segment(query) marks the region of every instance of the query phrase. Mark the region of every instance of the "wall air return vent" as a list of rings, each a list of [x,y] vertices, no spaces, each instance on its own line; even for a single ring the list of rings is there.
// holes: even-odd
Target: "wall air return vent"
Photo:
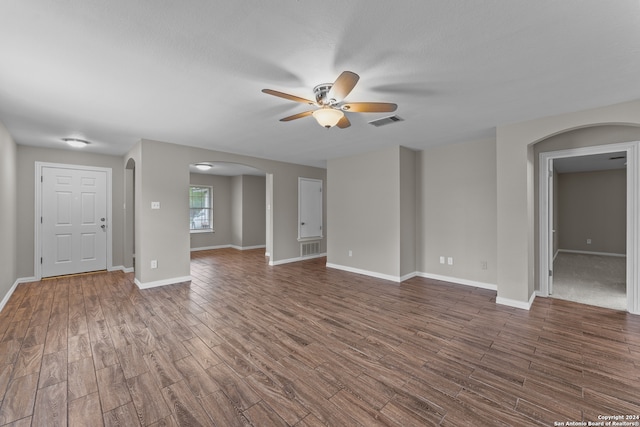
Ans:
[[[319,241],[315,241],[313,242],[307,242],[301,243],[301,257],[303,257],[315,255],[320,253],[320,243]]]
[[[378,119],[368,122],[370,124],[374,126],[378,127],[398,122],[405,120],[400,117],[396,115],[392,115],[394,116],[390,116]]]

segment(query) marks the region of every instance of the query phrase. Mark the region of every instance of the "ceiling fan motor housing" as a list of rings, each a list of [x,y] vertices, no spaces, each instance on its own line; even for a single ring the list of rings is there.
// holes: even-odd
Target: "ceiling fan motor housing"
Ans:
[[[338,101],[329,98],[329,92],[334,84],[329,83],[326,83],[315,86],[313,90],[315,97],[317,103],[322,106],[327,106],[335,104]]]

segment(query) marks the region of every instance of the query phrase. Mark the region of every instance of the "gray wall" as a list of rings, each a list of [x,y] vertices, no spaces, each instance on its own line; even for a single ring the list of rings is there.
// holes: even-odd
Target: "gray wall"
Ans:
[[[418,213],[420,234],[418,270],[422,272],[491,284],[496,284],[497,277],[496,162],[496,145],[493,139],[435,147],[424,151],[418,154],[419,183],[419,208]],[[439,256],[454,257],[454,265],[440,264]],[[485,261],[488,269],[482,269]]]
[[[244,175],[242,182],[243,184],[242,189],[243,205],[242,216],[242,247],[264,246],[266,242],[266,182],[265,177],[248,175]]]
[[[328,217],[327,222],[330,229],[327,245],[327,262],[338,266],[366,271],[399,278],[401,272],[400,257],[400,244],[401,240],[400,227],[401,220],[400,201],[400,147],[393,147],[378,151],[361,155],[329,160],[327,170],[328,182],[327,191]],[[348,256],[351,249],[352,257]]]
[[[194,249],[230,245],[231,243],[231,227],[232,223],[231,208],[231,177],[192,173],[190,176],[190,184],[211,186],[213,190],[213,223],[214,233],[190,233],[190,248]]]
[[[417,208],[417,199],[416,172],[417,152],[400,146],[399,158],[400,166],[400,273],[400,277],[405,276],[416,272],[417,250],[416,222]]]
[[[188,189],[190,178],[188,164],[207,161],[214,162],[218,161],[244,164],[273,174],[272,210],[273,214],[273,247],[270,261],[275,263],[298,258],[300,251],[297,239],[297,184],[299,175],[326,181],[326,170],[317,168],[274,161],[143,139],[125,158],[125,163],[131,156],[136,162],[135,178],[137,199],[136,208],[136,280],[142,284],[157,284],[188,277],[190,273],[190,236],[188,224]],[[161,210],[150,210],[151,201],[161,202]],[[150,269],[150,260],[158,260],[158,268]],[[323,240],[322,249],[326,247]]]
[[[572,250],[618,254],[626,254],[626,169],[614,170],[591,172],[558,174],[559,226],[559,248],[565,250]],[[587,239],[591,239],[591,244],[586,243]]]
[[[264,246],[266,242],[266,181],[264,177],[245,175],[240,176],[234,176],[231,180],[231,217],[232,239],[228,244],[241,248],[257,246]]]
[[[234,176],[231,180],[231,245],[238,247],[242,247],[243,223],[242,219],[243,205],[242,189],[243,183],[242,176]]]
[[[17,218],[17,147],[12,138],[2,123],[0,123],[0,240],[0,302],[4,299],[18,277],[16,248],[18,239],[16,230]]]
[[[32,147],[19,145],[17,149],[17,207],[20,214],[17,218],[17,230],[20,238],[17,242],[17,271],[18,277],[34,277],[34,251],[35,179],[35,161],[52,163],[77,165],[108,168],[112,168],[112,212],[111,216],[112,236],[112,262],[115,267],[124,266],[123,246],[124,238],[124,165],[121,157],[93,154],[80,151],[64,150]]]

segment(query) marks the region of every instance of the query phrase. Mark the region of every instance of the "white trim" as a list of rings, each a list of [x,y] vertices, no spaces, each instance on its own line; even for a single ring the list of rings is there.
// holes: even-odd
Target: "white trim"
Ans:
[[[134,282],[138,287],[140,289],[146,289],[174,284],[191,281],[193,277],[189,276],[184,276],[178,277],[168,279],[164,279],[156,281],[143,283],[136,278],[135,277]]]
[[[298,262],[312,259],[324,257],[328,254],[325,253],[321,253],[323,254],[315,254],[303,257],[299,257],[293,258],[274,261],[269,261],[269,265],[272,266],[280,265],[290,263]]]
[[[111,272],[114,271],[121,271],[125,273],[130,273],[134,272],[134,268],[132,267],[125,267],[122,265],[118,265],[120,266],[113,266],[107,269],[107,271]]]
[[[265,257],[270,257],[270,252],[265,252]]]
[[[416,274],[420,277],[436,280],[458,284],[463,285],[485,289],[497,291],[497,285],[489,283],[481,282],[453,277],[434,274],[424,272],[420,272]]]
[[[215,246],[199,247],[189,249],[191,252],[198,251],[210,250],[221,249],[229,248],[232,246],[230,245],[219,245]]]
[[[244,250],[250,250],[255,249],[266,248],[266,246],[264,245],[245,246],[242,246],[230,245],[229,247],[234,249],[243,251]]]
[[[400,282],[403,282],[419,275],[419,273],[415,271],[410,273],[400,276]]]
[[[255,249],[266,248],[266,246],[264,245],[247,246],[243,247],[234,245],[226,244],[228,245],[222,245],[202,247],[192,248],[190,250],[191,252],[208,250],[223,249],[231,248],[237,250],[250,250]]]
[[[107,234],[106,241],[106,266],[107,270],[113,268],[112,262],[112,245],[113,247],[112,233],[114,218],[112,206],[112,168],[99,167],[80,165],[63,164],[35,161],[35,177],[34,181],[35,187],[35,193],[34,237],[34,276],[36,281],[42,278],[42,271],[40,260],[42,256],[42,224],[38,220],[42,215],[42,187],[41,183],[42,169],[46,167],[54,168],[93,171],[106,173],[106,186],[107,198],[106,202],[107,218],[106,228]]]
[[[558,253],[572,253],[576,254],[595,255],[603,256],[618,257],[622,257],[626,258],[628,256],[625,254],[601,252],[585,251],[579,250],[558,249],[554,258],[554,260]]]
[[[533,292],[528,302],[526,302],[500,297],[496,297],[496,304],[504,305],[520,309],[529,310],[531,307],[536,297],[537,292]]]
[[[3,310],[7,303],[19,284],[23,283],[27,283],[37,281],[39,280],[34,277],[27,277],[23,278],[20,278],[16,279],[14,283],[9,290],[5,295],[0,303],[0,312]]]
[[[360,274],[377,278],[392,281],[397,283],[401,282],[401,276],[394,276],[366,270],[336,264],[330,263],[326,263],[326,267],[345,271],[353,273]]]
[[[640,314],[640,275],[637,257],[640,252],[640,198],[637,194],[640,190],[640,173],[638,169],[640,165],[640,141],[620,143],[540,153],[539,160],[539,205],[538,209],[539,217],[539,282],[539,295],[545,297],[549,297],[549,286],[548,273],[550,269],[549,260],[549,201],[550,189],[548,183],[548,177],[551,170],[552,159],[625,151],[627,155],[627,198],[626,231],[627,240],[626,257],[633,262],[627,262],[627,272],[626,276],[627,290],[627,310],[634,314]]]

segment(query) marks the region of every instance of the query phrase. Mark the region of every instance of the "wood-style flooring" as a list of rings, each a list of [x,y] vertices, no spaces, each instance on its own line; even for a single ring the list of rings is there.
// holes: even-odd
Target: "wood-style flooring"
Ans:
[[[640,316],[558,300],[537,298],[530,311],[496,305],[493,291],[417,278],[399,284],[326,268],[324,258],[271,267],[261,252],[227,249],[192,253],[192,282],[139,291],[131,274],[116,272],[55,279],[19,285],[0,315],[0,426],[134,426],[138,425],[297,426],[424,426],[554,426],[554,422],[597,421],[599,416],[640,415]]]

